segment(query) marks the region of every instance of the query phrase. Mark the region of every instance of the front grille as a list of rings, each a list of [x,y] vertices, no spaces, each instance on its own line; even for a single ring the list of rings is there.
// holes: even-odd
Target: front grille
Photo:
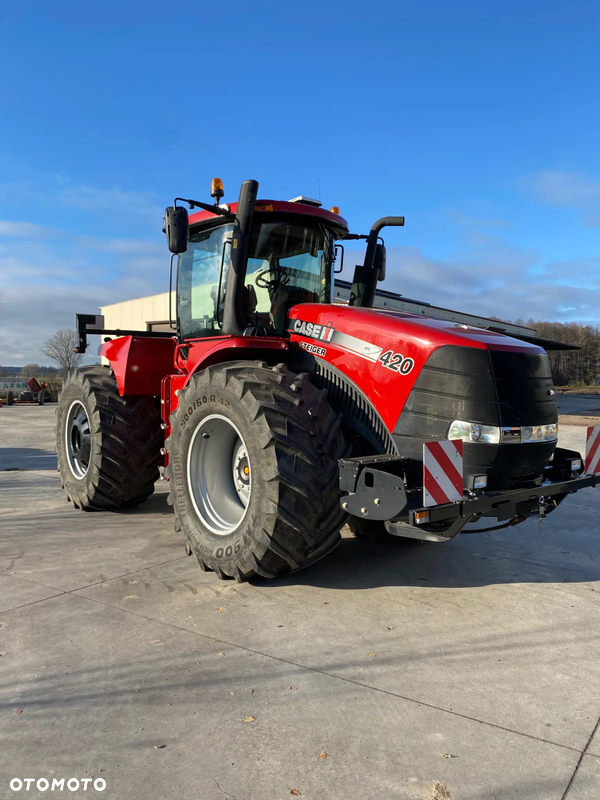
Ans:
[[[454,419],[497,426],[506,429],[530,425],[545,425],[558,421],[547,354],[484,350],[454,346],[442,346],[432,353],[417,379],[396,425],[393,436],[400,454],[414,461],[413,476],[419,476],[422,459],[422,448],[425,441],[447,438],[449,427]],[[488,489],[502,489],[533,481],[542,473],[554,450],[556,443],[508,443],[508,435],[501,445],[464,443],[464,474],[488,475]]]
[[[499,425],[504,426],[521,426],[550,424],[558,421],[548,356],[544,354],[503,351],[489,351],[490,360],[499,408]]]

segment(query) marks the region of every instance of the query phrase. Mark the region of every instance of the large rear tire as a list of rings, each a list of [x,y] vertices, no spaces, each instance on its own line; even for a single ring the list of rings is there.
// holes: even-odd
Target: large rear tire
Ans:
[[[313,387],[306,374],[295,375],[284,364],[273,368],[261,362],[234,362],[209,368],[193,376],[187,388],[179,393],[179,406],[171,417],[172,433],[166,444],[169,455],[170,500],[176,513],[175,529],[183,533],[188,553],[195,554],[202,569],[214,570],[220,578],[235,577],[239,582],[257,575],[272,578],[310,565],[331,551],[338,543],[346,514],[340,509],[337,460],[346,454],[346,446],[340,429],[341,417],[336,415],[326,401],[326,392]]]
[[[95,365],[81,368],[69,374],[64,384],[58,403],[56,432],[58,467],[67,497],[76,507],[86,511],[116,509],[134,506],[145,501],[154,492],[154,485],[159,476],[160,450],[163,443],[159,412],[155,399],[147,396],[121,397],[114,377],[108,367]]]

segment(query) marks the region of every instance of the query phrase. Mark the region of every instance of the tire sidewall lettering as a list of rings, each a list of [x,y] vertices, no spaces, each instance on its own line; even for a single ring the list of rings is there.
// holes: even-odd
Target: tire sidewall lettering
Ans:
[[[213,404],[217,401],[224,408],[229,409],[231,406],[230,401],[222,397],[217,398],[216,394],[210,393],[212,394],[204,394],[195,398],[186,409],[181,420],[180,427],[182,430],[186,427],[189,420],[197,409],[209,404]]]
[[[220,535],[205,528],[199,520],[191,499],[191,493],[187,484],[187,462],[188,454],[194,432],[204,418],[213,414],[222,414],[232,420],[241,432],[247,445],[252,463],[252,455],[251,426],[234,407],[235,398],[230,395],[226,388],[211,386],[210,389],[199,389],[190,397],[182,398],[182,405],[174,414],[178,414],[185,409],[178,425],[175,419],[169,457],[172,470],[171,479],[175,501],[175,508],[180,520],[184,537],[192,543],[195,554],[210,560],[225,563],[233,561],[246,546],[246,530],[249,524],[249,520],[255,516],[249,508],[238,529],[228,534]],[[250,505],[257,503],[257,497],[251,497]],[[260,475],[255,479],[260,483]]]

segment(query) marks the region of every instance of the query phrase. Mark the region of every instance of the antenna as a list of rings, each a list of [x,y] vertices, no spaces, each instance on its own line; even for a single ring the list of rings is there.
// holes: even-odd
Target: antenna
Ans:
[[[321,195],[320,184],[320,180],[318,177],[318,197],[320,204],[321,202]]]

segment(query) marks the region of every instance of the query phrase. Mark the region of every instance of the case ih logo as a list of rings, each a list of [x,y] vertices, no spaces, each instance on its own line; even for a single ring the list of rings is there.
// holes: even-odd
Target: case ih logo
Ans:
[[[384,353],[382,347],[349,334],[335,329],[332,324],[322,325],[296,319],[289,321],[288,332],[330,344],[374,363],[378,362],[383,366],[403,376],[411,372],[414,366],[414,360],[389,350]],[[302,348],[319,355],[324,356],[326,351],[319,352],[299,343]]]
[[[335,331],[331,323],[326,326],[296,319],[291,321],[289,331],[300,335],[326,342],[330,342]]]

